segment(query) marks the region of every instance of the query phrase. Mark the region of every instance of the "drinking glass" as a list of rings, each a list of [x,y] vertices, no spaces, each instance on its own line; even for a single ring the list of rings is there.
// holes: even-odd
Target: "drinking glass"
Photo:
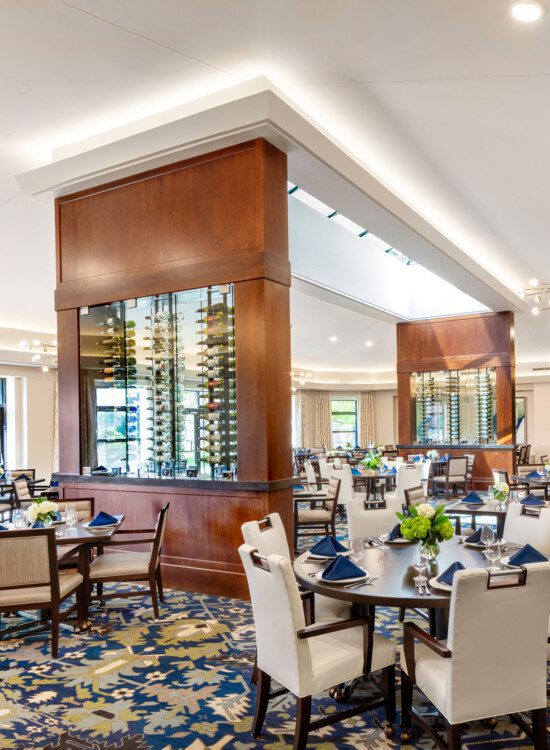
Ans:
[[[487,551],[492,544],[494,543],[495,539],[495,534],[492,528],[487,525],[485,525],[482,527],[480,539],[485,546]]]
[[[14,509],[12,517],[13,527],[15,529],[21,529],[26,527],[26,519],[24,511],[21,509]]]
[[[72,503],[68,503],[65,508],[65,520],[71,531],[76,523],[77,521],[77,517],[76,506]]]
[[[364,545],[362,539],[353,539],[349,541],[350,559],[357,564],[358,564],[363,560],[364,556]]]
[[[385,543],[387,540],[391,531],[391,527],[389,523],[385,522],[378,523],[378,538],[381,543],[381,549],[385,550],[389,549]]]
[[[502,555],[501,545],[498,541],[486,549],[485,554],[487,560],[493,564],[488,567],[488,571],[493,572],[498,572],[500,569],[498,565]]]

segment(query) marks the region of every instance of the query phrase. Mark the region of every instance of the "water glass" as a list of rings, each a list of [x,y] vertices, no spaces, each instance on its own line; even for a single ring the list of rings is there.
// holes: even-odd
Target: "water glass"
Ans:
[[[358,565],[364,558],[364,545],[362,539],[353,539],[349,541],[350,559]]]
[[[492,528],[487,525],[483,525],[481,532],[481,541],[485,546],[487,550],[494,543],[495,539],[495,534]]]
[[[385,550],[389,549],[385,544],[388,538],[391,531],[391,527],[389,523],[385,522],[378,523],[378,539],[382,544],[381,549]]]
[[[486,549],[485,553],[486,559],[493,564],[487,568],[489,572],[496,572],[500,570],[498,563],[502,556],[502,551],[500,542],[498,541]]]
[[[71,531],[77,521],[77,517],[76,506],[72,503],[67,503],[65,509],[65,520]]]
[[[26,519],[24,511],[17,508],[13,510],[12,520],[14,529],[21,529],[26,528],[27,522],[26,524]]]

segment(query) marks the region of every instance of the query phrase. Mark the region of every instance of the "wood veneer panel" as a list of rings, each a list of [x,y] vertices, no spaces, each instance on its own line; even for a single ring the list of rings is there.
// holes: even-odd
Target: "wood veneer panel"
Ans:
[[[516,422],[515,409],[515,368],[511,367],[497,367],[496,372],[497,423],[497,442],[500,444],[511,444],[515,443],[515,426]]]
[[[59,472],[80,474],[80,428],[79,424],[80,410],[80,372],[79,349],[79,318],[77,310],[68,310],[57,313],[58,367],[58,408],[59,440]]]
[[[397,377],[398,397],[398,443],[403,444],[410,444],[417,438],[413,433],[412,405],[413,401],[411,390],[411,377],[409,373],[398,373]]]

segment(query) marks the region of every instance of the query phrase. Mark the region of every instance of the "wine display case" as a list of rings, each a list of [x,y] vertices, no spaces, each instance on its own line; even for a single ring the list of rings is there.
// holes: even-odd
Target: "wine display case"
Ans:
[[[494,368],[412,373],[412,382],[416,405],[416,436],[418,444],[496,444],[496,372]]]
[[[80,309],[80,383],[82,471],[86,473],[148,477],[236,478],[237,449],[233,293],[232,284],[147,297]]]

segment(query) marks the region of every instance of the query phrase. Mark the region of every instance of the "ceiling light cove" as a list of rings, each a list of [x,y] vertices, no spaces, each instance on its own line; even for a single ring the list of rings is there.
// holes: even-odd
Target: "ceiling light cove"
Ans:
[[[365,346],[368,347],[372,347],[374,344],[374,342],[369,340],[365,342]]]
[[[512,17],[518,21],[525,23],[531,23],[539,20],[542,16],[545,9],[541,2],[537,0],[515,0],[517,1],[512,3],[510,10]]]
[[[333,343],[337,342],[338,341],[338,337],[336,336],[330,336],[329,341]]]

